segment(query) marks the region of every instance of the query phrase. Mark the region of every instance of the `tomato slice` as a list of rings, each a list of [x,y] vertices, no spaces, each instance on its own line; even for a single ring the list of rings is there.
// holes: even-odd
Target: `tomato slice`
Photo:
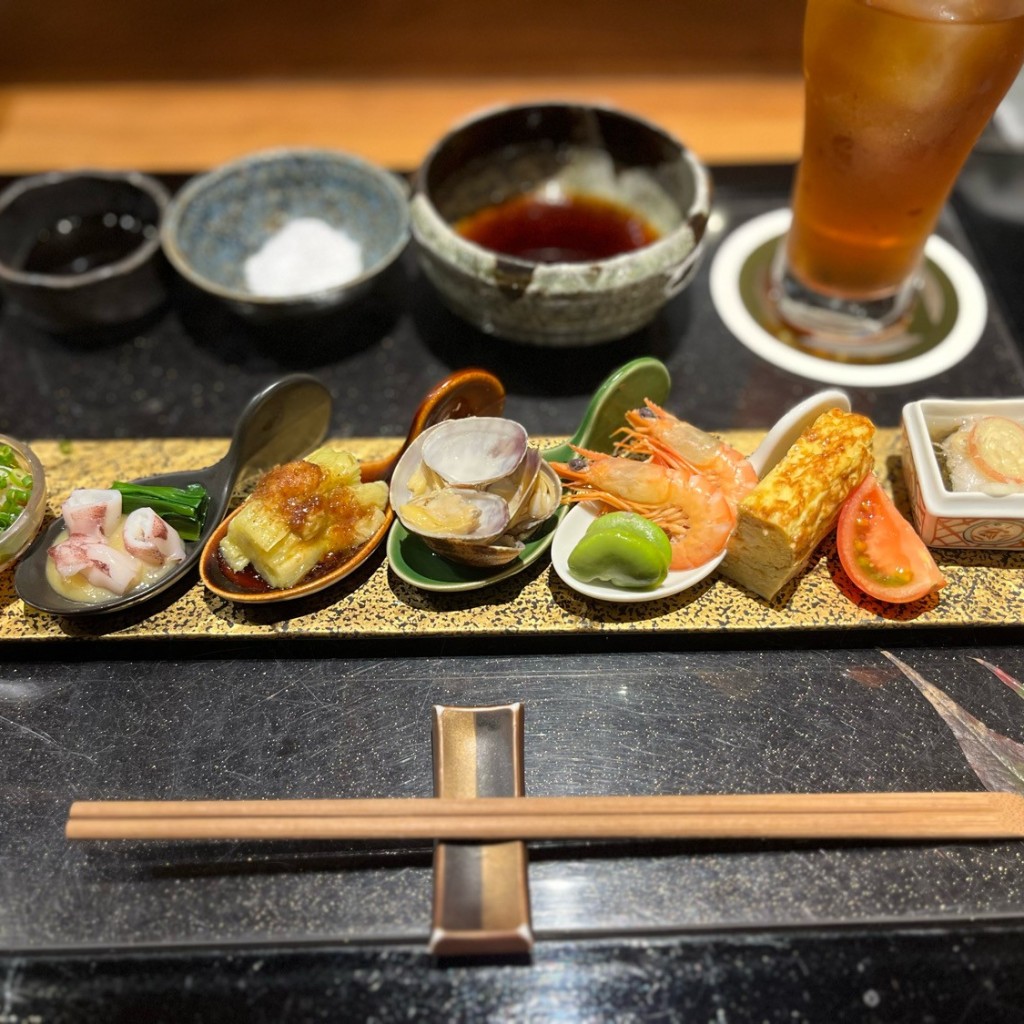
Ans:
[[[906,603],[917,600],[946,585],[947,581],[936,564],[928,548],[910,524],[900,513],[871,473],[846,500],[841,508],[837,530],[837,543],[840,560],[849,578],[863,592],[881,601],[892,603]]]

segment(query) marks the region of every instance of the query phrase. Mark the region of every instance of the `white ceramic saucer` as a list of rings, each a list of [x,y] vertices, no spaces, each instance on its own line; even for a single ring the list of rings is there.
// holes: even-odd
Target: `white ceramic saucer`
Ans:
[[[789,345],[766,326],[758,282],[770,263],[771,252],[790,224],[791,211],[780,208],[761,215],[737,227],[720,245],[709,272],[712,302],[727,328],[747,349],[777,367],[810,380],[853,387],[904,385],[935,376],[960,362],[974,349],[987,323],[987,300],[981,280],[966,258],[944,239],[933,235],[926,244],[921,300],[908,334],[916,343],[904,354],[881,361],[862,362],[829,360]]]

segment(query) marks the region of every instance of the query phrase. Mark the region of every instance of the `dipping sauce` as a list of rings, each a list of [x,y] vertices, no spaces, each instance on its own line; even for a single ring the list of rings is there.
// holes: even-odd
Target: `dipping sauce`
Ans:
[[[119,261],[134,252],[146,238],[156,237],[157,227],[133,215],[108,212],[89,216],[72,215],[62,218],[50,227],[41,230],[20,267],[26,272],[53,275],[77,275]]]
[[[534,193],[514,197],[483,209],[457,222],[454,226],[456,232],[468,240],[499,253],[536,262],[583,262],[611,257],[638,249],[658,239],[659,233],[643,216],[624,206],[605,199],[584,195],[567,195],[553,200]]]

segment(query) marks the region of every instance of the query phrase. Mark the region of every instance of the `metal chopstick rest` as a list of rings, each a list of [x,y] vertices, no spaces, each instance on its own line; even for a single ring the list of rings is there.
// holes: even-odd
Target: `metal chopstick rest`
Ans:
[[[434,860],[434,915],[429,950],[437,956],[464,956],[526,954],[533,948],[533,937],[530,916],[526,844],[520,841],[486,842],[437,842]],[[433,736],[434,790],[437,797],[464,798],[524,795],[523,750],[523,709],[520,703],[501,706],[463,708],[443,706],[434,707]]]

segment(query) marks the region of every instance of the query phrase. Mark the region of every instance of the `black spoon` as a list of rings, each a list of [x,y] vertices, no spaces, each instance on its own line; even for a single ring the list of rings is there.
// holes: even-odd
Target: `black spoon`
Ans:
[[[292,374],[266,387],[251,399],[240,416],[227,454],[214,465],[201,469],[148,476],[133,482],[182,487],[193,482],[202,484],[209,492],[209,504],[200,538],[185,543],[186,559],[152,585],[97,603],[83,603],[66,598],[51,587],[46,574],[48,551],[64,528],[63,518],[58,518],[36,540],[17,566],[14,582],[17,593],[30,607],[67,618],[84,618],[121,612],[135,607],[170,589],[184,574],[194,569],[208,537],[214,532],[225,515],[234,490],[243,481],[308,453],[324,440],[329,430],[332,406],[331,393],[315,378],[305,374]]]

